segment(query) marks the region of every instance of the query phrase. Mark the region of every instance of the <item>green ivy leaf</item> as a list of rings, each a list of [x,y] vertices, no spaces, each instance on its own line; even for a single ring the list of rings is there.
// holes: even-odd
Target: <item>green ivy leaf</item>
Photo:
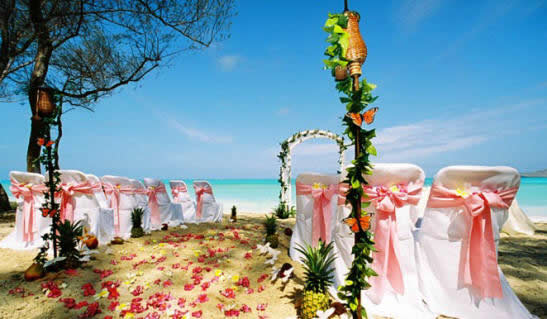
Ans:
[[[372,156],[377,156],[377,151],[375,147],[371,144],[366,148],[366,152],[369,154],[374,155]]]

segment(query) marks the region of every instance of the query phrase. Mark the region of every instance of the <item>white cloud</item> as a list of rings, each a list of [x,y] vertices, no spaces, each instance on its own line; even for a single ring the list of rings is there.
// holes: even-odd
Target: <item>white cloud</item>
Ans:
[[[168,119],[168,124],[175,129],[190,138],[196,140],[203,142],[210,143],[219,143],[217,144],[232,143],[234,139],[230,136],[226,136],[214,135],[202,130],[194,129],[196,128],[191,128],[185,125],[174,119]]]
[[[398,8],[398,12],[397,14],[399,22],[401,26],[405,31],[410,32],[414,31],[419,23],[425,19],[433,15],[435,12],[439,10],[444,0],[407,0]]]
[[[503,135],[521,133],[520,129],[509,129],[513,120],[511,113],[521,112],[527,108],[544,104],[545,99],[536,99],[482,111],[472,111],[455,117],[434,119],[429,119],[409,125],[394,126],[378,130],[374,143],[378,150],[382,161],[402,161],[420,159],[436,154],[461,150],[484,143],[491,138],[498,138]],[[499,128],[505,128],[502,132]]]
[[[230,71],[234,70],[237,65],[242,61],[241,57],[237,55],[227,55],[220,57],[218,60],[221,70],[226,71]]]

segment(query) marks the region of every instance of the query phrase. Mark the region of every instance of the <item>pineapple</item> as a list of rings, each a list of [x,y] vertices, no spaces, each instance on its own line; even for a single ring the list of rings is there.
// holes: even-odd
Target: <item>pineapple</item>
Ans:
[[[145,211],[141,208],[134,208],[131,214],[132,227],[131,232],[131,237],[134,238],[143,237],[144,233],[142,226],[142,219],[144,212]]]
[[[304,248],[300,246],[296,249],[304,256],[300,259],[304,264],[305,274],[305,279],[304,296],[301,302],[300,312],[302,319],[310,319],[315,318],[318,310],[325,311],[330,307],[330,299],[326,289],[333,283],[333,263],[335,258],[332,252],[333,246],[332,242],[327,245],[320,241],[318,247],[314,248],[308,245]]]
[[[63,221],[58,224],[58,235],[59,257],[65,257],[64,263],[64,267],[68,269],[72,269],[77,268],[80,264],[80,259],[81,255],[78,249],[79,238],[81,238],[83,231],[83,226],[80,221],[72,223],[68,220]]]
[[[266,215],[266,219],[264,224],[266,228],[266,242],[270,242],[270,247],[275,248],[277,248],[279,244],[279,240],[277,232],[277,220],[276,216],[273,214],[270,216]]]

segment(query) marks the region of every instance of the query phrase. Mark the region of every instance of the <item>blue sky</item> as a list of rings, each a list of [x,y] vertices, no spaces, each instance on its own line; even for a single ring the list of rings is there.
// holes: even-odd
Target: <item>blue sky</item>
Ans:
[[[240,0],[231,31],[231,38],[208,49],[180,56],[170,65],[154,72],[136,86],[126,87],[95,105],[95,112],[79,110],[64,115],[64,135],[61,147],[61,166],[66,169],[76,169],[101,175],[110,174],[136,177],[231,178],[277,178],[279,163],[276,157],[281,141],[300,130],[319,128],[341,133],[340,118],[344,112],[328,71],[321,70],[326,35],[321,28],[328,12],[341,12],[343,1],[262,1]],[[513,166],[524,172],[547,168],[547,1],[527,0],[466,1],[440,0],[361,1],[350,0],[350,8],[362,13],[361,30],[370,52],[363,70],[369,82],[376,83],[380,111],[376,117],[378,162],[410,162],[420,165],[430,177],[442,166],[460,164]],[[1,104],[0,133],[0,179],[6,179],[10,170],[24,170],[30,115],[27,104]],[[337,151],[334,142],[316,140],[296,146],[293,156],[293,175],[303,171],[336,172]]]

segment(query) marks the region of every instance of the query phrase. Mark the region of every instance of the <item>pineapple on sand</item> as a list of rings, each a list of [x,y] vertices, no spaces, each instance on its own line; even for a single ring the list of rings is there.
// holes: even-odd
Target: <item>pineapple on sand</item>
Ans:
[[[131,214],[132,227],[131,232],[131,237],[134,238],[142,237],[144,235],[144,231],[142,227],[142,219],[144,212],[143,208],[134,208]]]
[[[264,223],[266,230],[266,242],[270,243],[270,247],[275,248],[277,248],[279,244],[279,238],[277,232],[277,220],[276,216],[273,214],[269,216],[267,215],[266,214],[266,219]]]
[[[327,290],[332,283],[334,278],[333,271],[333,264],[335,257],[332,252],[333,248],[332,242],[326,245],[321,240],[316,248],[306,245],[305,249],[302,245],[296,248],[303,256],[301,260],[304,264],[305,274],[304,272],[305,279],[304,296],[301,301],[300,312],[301,318],[306,319],[310,319],[315,318],[318,310],[324,311],[330,308],[330,299]]]

